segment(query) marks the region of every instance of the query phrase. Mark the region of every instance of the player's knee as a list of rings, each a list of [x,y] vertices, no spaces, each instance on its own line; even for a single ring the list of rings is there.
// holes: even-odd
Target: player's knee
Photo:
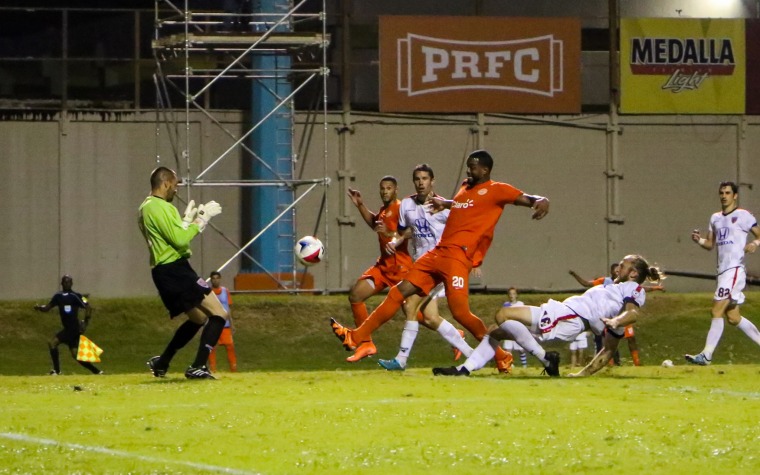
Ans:
[[[727,315],[727,319],[728,323],[734,326],[738,325],[740,323],[741,319],[741,315]]]
[[[429,328],[436,329],[439,327],[443,319],[440,315],[426,315],[423,311],[422,316],[422,323]]]
[[[503,307],[495,314],[495,321],[497,325],[501,325],[506,321],[512,319],[512,313],[509,307]]]

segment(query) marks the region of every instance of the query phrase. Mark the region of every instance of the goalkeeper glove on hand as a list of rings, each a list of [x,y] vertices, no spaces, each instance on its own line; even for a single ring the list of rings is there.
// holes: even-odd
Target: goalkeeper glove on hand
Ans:
[[[182,221],[188,224],[192,223],[195,219],[197,214],[198,209],[195,205],[195,200],[190,200],[187,205]]]
[[[209,202],[201,205],[199,205],[196,218],[194,222],[199,225],[201,232],[204,230],[210,219],[222,213],[222,207],[218,203],[213,200]]]

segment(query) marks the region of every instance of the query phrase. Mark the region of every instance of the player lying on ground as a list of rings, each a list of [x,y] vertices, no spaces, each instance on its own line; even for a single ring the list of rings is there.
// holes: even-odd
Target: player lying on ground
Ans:
[[[622,338],[625,326],[636,322],[640,308],[645,302],[645,291],[641,285],[645,280],[658,281],[662,278],[659,269],[650,266],[640,255],[628,255],[620,263],[618,275],[612,285],[592,287],[582,295],[570,297],[562,302],[551,300],[540,306],[502,307],[495,316],[498,327],[492,329],[462,366],[432,369],[434,375],[465,376],[481,368],[491,359],[501,340],[509,339],[517,341],[526,351],[535,356],[542,362],[548,376],[559,376],[560,355],[555,351],[544,351],[533,335],[541,335],[544,342],[556,340],[571,342],[583,331],[590,330],[596,335],[604,334],[604,347],[585,368],[570,376],[587,376],[596,372],[607,364]]]

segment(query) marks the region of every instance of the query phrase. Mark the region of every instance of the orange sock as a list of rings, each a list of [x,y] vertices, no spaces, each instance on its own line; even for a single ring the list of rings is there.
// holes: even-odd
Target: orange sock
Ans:
[[[393,317],[403,304],[404,298],[400,291],[394,286],[389,292],[387,296],[383,301],[367,318],[358,328],[352,331],[352,338],[357,343],[369,341],[374,330],[378,328]]]
[[[368,314],[366,306],[364,302],[360,302],[356,303],[351,303],[351,308],[354,319],[355,327],[361,326],[364,321],[366,321],[369,315]]]
[[[447,295],[448,303],[451,311],[456,321],[466,328],[477,340],[482,340],[488,332],[487,328],[483,321],[471,312],[467,295]]]
[[[237,370],[237,360],[234,345],[231,344],[226,346],[228,359],[230,367],[230,371],[232,372],[236,372]]]
[[[630,352],[635,366],[640,366],[639,350],[634,350]]]

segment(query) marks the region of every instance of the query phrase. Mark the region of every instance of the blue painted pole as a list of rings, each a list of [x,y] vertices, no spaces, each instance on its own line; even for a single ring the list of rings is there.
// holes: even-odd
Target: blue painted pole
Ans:
[[[252,179],[265,180],[293,179],[292,146],[293,113],[289,103],[281,107],[251,134],[251,149],[265,162],[266,166],[253,157]],[[293,91],[288,75],[291,65],[291,57],[287,54],[254,51],[252,55],[252,68],[269,77],[253,79],[252,87],[251,124],[257,123],[277,106],[282,98],[286,97]],[[293,272],[292,248],[295,229],[292,215],[286,215],[253,244],[252,255],[264,268],[252,264],[244,271],[256,273],[269,272],[275,274]],[[248,231],[252,237],[268,224],[294,200],[294,190],[283,186],[253,187],[250,197],[251,227]],[[290,9],[291,3],[286,0],[253,0],[254,13],[282,14]],[[284,32],[293,31],[289,24],[282,24],[277,31]],[[280,18],[275,15],[265,17],[270,26]],[[262,25],[257,29],[263,33],[269,27]]]

